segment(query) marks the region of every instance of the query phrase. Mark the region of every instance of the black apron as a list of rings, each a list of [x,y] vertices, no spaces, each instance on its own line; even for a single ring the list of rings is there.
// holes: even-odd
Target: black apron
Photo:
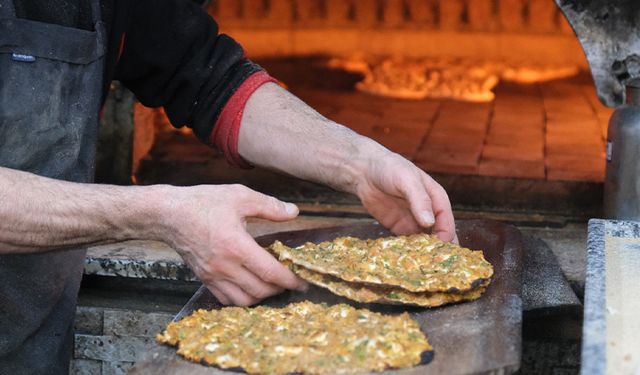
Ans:
[[[103,57],[105,53],[105,29],[100,19],[99,0],[91,0],[95,32],[16,18],[12,0],[0,0],[0,166],[26,171],[39,175],[76,182],[91,182],[93,178],[103,75]],[[0,255],[0,374],[67,374],[72,351],[73,335],[73,320],[85,254],[85,250],[65,250],[32,255]]]

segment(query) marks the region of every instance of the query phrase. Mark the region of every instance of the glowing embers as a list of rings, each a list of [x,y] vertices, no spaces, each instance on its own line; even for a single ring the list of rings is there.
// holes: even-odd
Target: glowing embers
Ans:
[[[384,315],[342,304],[331,306],[302,301],[280,309],[261,306],[253,308],[228,307],[217,310],[199,310],[178,322],[170,323],[165,331],[156,338],[158,342],[178,347],[177,353],[192,361],[215,365],[224,369],[240,369],[253,374],[342,374],[381,371],[392,368],[403,368],[428,363],[433,356],[433,350],[417,322],[411,319],[407,313],[394,316]]]
[[[409,59],[396,57],[382,58],[356,56],[349,58],[333,58],[328,61],[328,67],[363,74],[364,80],[356,84],[356,89],[376,95],[407,99],[446,98],[476,102],[488,102],[493,100],[495,96],[492,90],[498,83],[500,79],[521,83],[529,83],[542,82],[576,75],[579,70],[577,66],[566,66],[519,64],[509,64],[502,62],[478,61],[470,59],[422,58]]]

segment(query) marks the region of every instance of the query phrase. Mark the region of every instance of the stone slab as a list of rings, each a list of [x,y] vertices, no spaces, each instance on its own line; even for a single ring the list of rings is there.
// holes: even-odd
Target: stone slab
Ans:
[[[637,374],[640,370],[640,344],[638,312],[640,308],[640,276],[638,272],[640,265],[640,222],[590,220],[589,227],[587,266],[581,372],[587,374]]]
[[[566,279],[554,253],[544,241],[538,238],[527,236],[523,240],[524,246],[523,288],[522,292],[523,306],[529,317],[570,314],[575,316],[582,314],[582,305]]]
[[[80,359],[73,359],[70,364],[69,375],[102,375],[102,366],[101,362],[96,360]]]
[[[476,301],[434,309],[408,309],[398,306],[360,305],[336,296],[323,289],[313,287],[305,294],[288,292],[262,302],[272,306],[281,306],[290,302],[308,299],[317,302],[348,303],[385,313],[396,313],[407,310],[428,333],[430,340],[436,349],[435,359],[427,365],[399,371],[390,371],[386,373],[419,374],[445,373],[452,374],[489,373],[494,372],[506,374],[516,371],[520,365],[521,326],[522,320],[522,302],[520,297],[521,253],[521,237],[516,229],[496,222],[484,221],[464,221],[458,223],[460,241],[465,246],[484,249],[486,258],[494,265],[495,276],[485,295]],[[184,361],[177,356],[174,349],[159,346],[147,355],[144,360],[136,365],[133,374],[171,373],[187,374],[224,373],[214,368],[209,368]],[[389,233],[376,224],[361,224],[313,231],[278,233],[277,237],[292,247],[307,240],[318,241],[345,235],[356,235],[364,238],[378,237]],[[178,315],[176,320],[198,308],[218,308],[222,307],[203,287]],[[259,243],[272,243],[276,236],[258,238]]]
[[[173,318],[172,314],[162,313],[150,313],[138,311],[118,310],[104,310],[104,335],[119,336],[130,336],[154,338],[160,332],[165,328],[167,323]]]
[[[79,359],[83,359],[98,360],[106,362],[135,362],[139,360],[143,354],[153,347],[155,340],[151,338],[127,336],[123,337],[115,336],[99,336],[76,334],[75,339],[74,358]]]
[[[76,333],[90,335],[103,335],[103,314],[102,309],[84,306],[78,306],[76,309],[76,313],[74,323],[74,332]]]

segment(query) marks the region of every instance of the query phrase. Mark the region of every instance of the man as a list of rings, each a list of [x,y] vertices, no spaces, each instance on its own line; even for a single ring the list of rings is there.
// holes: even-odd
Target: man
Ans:
[[[229,161],[240,166],[259,165],[356,194],[373,217],[396,233],[408,233],[430,228],[443,240],[455,240],[454,221],[445,190],[414,165],[376,143],[326,119],[274,83],[262,69],[245,58],[242,48],[228,36],[217,34],[217,26],[199,7],[184,0],[142,0],[127,2],[120,0],[50,0],[46,2],[23,0],[0,0],[0,373],[66,373],[71,352],[72,322],[84,258],[83,245],[134,239],[161,240],[171,245],[222,303],[248,306],[285,289],[305,289],[306,285],[255,243],[244,227],[247,216],[277,221],[291,220],[299,213],[296,206],[237,185],[178,187],[169,186],[123,187],[90,184],[92,179],[99,110],[111,79],[120,79],[146,106],[164,107],[173,125],[191,127],[200,139],[223,150]]]

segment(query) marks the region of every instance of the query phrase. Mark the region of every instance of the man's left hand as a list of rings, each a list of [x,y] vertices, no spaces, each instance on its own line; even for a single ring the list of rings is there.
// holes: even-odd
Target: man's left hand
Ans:
[[[442,240],[457,242],[454,220],[449,200],[445,191],[438,183],[412,163],[397,154],[387,151],[370,157],[363,167],[360,179],[356,182],[355,191],[365,207],[373,217],[396,234],[405,234],[416,233],[428,228]]]

